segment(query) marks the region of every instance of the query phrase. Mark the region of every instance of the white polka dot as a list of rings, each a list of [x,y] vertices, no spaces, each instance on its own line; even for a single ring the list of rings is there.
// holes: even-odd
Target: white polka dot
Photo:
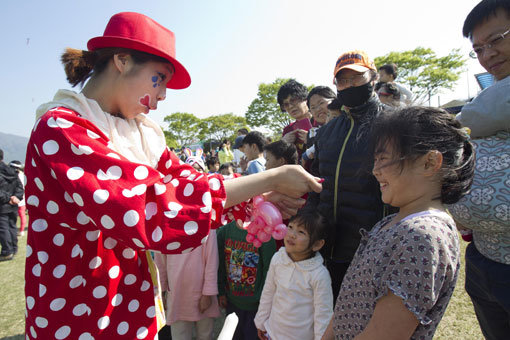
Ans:
[[[102,170],[100,169],[97,174],[98,181],[99,180],[118,180],[122,175],[122,171],[120,167],[118,166],[111,166],[111,167],[107,169],[106,173]]]
[[[135,226],[139,221],[139,214],[135,211],[137,210],[129,210],[124,214],[123,221],[126,226],[131,227]]]
[[[56,123],[55,119],[52,117],[50,117],[47,121],[47,125],[52,128],[56,128],[59,126]]]
[[[118,154],[114,153],[109,153],[106,155],[112,158],[118,159],[120,160],[121,158]]]
[[[184,254],[190,253],[194,248],[192,247],[190,248],[188,248],[182,251],[181,253]]]
[[[191,171],[189,170],[183,170],[180,175],[180,177],[188,177],[191,173]]]
[[[32,157],[31,163],[33,167],[37,167],[37,166],[33,158]]]
[[[57,179],[56,175],[53,169],[50,170],[50,176],[51,174],[52,178]]]
[[[53,271],[53,276],[56,278],[60,278],[65,274],[66,270],[66,266],[63,264],[56,266]]]
[[[171,242],[173,243],[169,243],[166,248],[168,249],[166,250],[175,250],[179,248],[180,248],[181,245],[180,242]]]
[[[80,178],[84,175],[84,170],[80,167],[73,167],[68,169],[66,174],[69,180],[76,180]]]
[[[66,128],[72,127],[75,124],[63,118],[57,118],[56,121],[57,125],[61,128],[65,129]]]
[[[69,203],[74,203],[74,202],[70,195],[66,192],[65,191],[64,196],[65,200]]]
[[[32,309],[35,304],[35,299],[31,296],[27,296],[26,301],[27,307],[30,311]]]
[[[205,244],[206,243],[209,236],[210,235],[206,235],[201,241],[201,244]]]
[[[30,332],[32,336],[32,337],[37,338],[37,333],[36,333],[34,328],[33,327],[32,325],[30,328]]]
[[[164,212],[165,216],[169,218],[173,218],[177,216],[179,211],[183,208],[183,206],[175,202],[170,202],[168,205],[168,207],[170,211],[166,211]]]
[[[34,180],[34,181],[36,185],[40,191],[44,191],[44,186],[41,180],[37,177]]]
[[[139,180],[142,180],[148,177],[149,172],[146,166],[139,166],[135,169],[134,173],[134,177]]]
[[[162,238],[162,230],[158,225],[153,232],[152,235],[152,240],[155,242],[159,242]]]
[[[109,193],[107,190],[99,189],[93,193],[93,198],[96,203],[101,204],[105,203],[109,197]]]
[[[88,312],[89,316],[91,312],[91,310],[86,304],[82,303],[83,304],[79,304],[74,307],[72,313],[76,316],[81,316]]]
[[[154,186],[156,195],[160,195],[166,192],[166,185],[157,183],[155,183]]]
[[[40,317],[36,317],[35,321],[36,325],[40,328],[46,328],[48,325],[48,320],[46,318]]]
[[[184,230],[187,235],[194,235],[198,230],[198,224],[194,221],[187,221],[184,226]]]
[[[148,281],[144,280],[142,283],[142,284],[140,288],[140,289],[142,292],[147,291],[150,287],[150,283]]]
[[[78,275],[71,279],[69,283],[70,288],[74,289],[78,287],[83,283],[85,287],[85,281],[81,275]]]
[[[41,264],[45,264],[48,261],[49,257],[48,253],[44,251],[40,251],[36,253],[38,254],[37,255],[38,259]]]
[[[45,288],[47,287],[42,284],[39,284],[39,297],[43,297],[46,293],[47,289]]]
[[[55,333],[55,337],[57,340],[61,340],[67,338],[69,335],[71,331],[71,328],[68,326],[62,326],[62,327],[58,329]]]
[[[145,327],[140,327],[137,331],[137,339],[145,339],[147,337],[148,333],[148,329]]]
[[[39,204],[39,200],[37,196],[33,195],[32,195],[27,198],[26,203],[29,205],[36,206],[36,208]]]
[[[36,219],[32,224],[32,230],[37,232],[41,232],[47,229],[48,225],[46,220],[42,219]]]
[[[84,225],[88,223],[89,221],[89,217],[82,211],[80,211],[77,216],[77,222],[82,225]]]
[[[84,202],[81,196],[77,193],[73,193],[72,197],[75,202],[78,206],[82,207],[84,206]]]
[[[119,335],[123,335],[127,333],[129,329],[129,324],[126,322],[124,321],[120,323],[119,324],[117,328],[117,332]]]
[[[96,241],[99,237],[100,235],[100,231],[98,230],[94,230],[96,231],[88,231],[86,234],[87,241],[88,240],[92,242]]]
[[[55,235],[53,239],[53,243],[58,246],[62,246],[64,242],[64,238],[63,234],[59,233]]]
[[[135,275],[131,274],[129,274],[125,276],[124,280],[124,284],[127,285],[131,285],[135,283],[137,279]]]
[[[32,268],[32,272],[34,276],[39,277],[40,277],[41,273],[41,266],[39,263],[35,265]]]
[[[82,334],[81,334],[79,338],[77,339],[80,340],[95,340],[95,339],[90,333],[86,332]]]
[[[171,167],[172,163],[172,160],[170,159],[168,159],[165,164],[165,166],[167,169]]]
[[[117,242],[115,239],[109,237],[105,240],[104,245],[104,247],[107,249],[112,249],[116,246]]]
[[[139,304],[138,300],[135,299],[131,301],[128,305],[128,309],[130,312],[134,312],[138,310],[139,306]]]
[[[63,298],[57,298],[53,300],[52,301],[50,304],[50,309],[53,311],[59,311],[62,309],[63,309],[66,304],[66,300]]]
[[[202,197],[202,201],[204,205],[205,206],[200,209],[203,213],[208,213],[211,211],[212,205],[212,200],[210,192],[205,192]]]
[[[48,212],[48,213],[53,214],[57,214],[59,211],[59,207],[57,203],[53,201],[49,201],[47,204],[46,208]]]
[[[105,287],[103,286],[97,286],[93,291],[93,296],[97,299],[103,298],[106,295],[107,291]]]
[[[111,302],[111,305],[115,307],[120,305],[122,303],[123,297],[121,294],[117,294],[112,298]]]
[[[157,204],[154,202],[150,202],[146,204],[145,210],[146,220],[150,220],[157,212],[158,211]]]
[[[78,230],[75,228],[73,228],[68,225],[69,224],[64,223],[60,223],[60,226],[73,230]]]
[[[171,182],[171,183],[174,187],[178,187],[180,182],[179,181],[178,179],[173,179]]]
[[[190,174],[192,175],[188,176],[188,180],[194,180],[196,176],[196,174]]]
[[[102,264],[102,260],[101,257],[97,256],[96,255],[89,263],[89,268],[92,269],[96,269]]]
[[[47,140],[43,145],[43,153],[47,155],[53,155],[58,152],[59,148],[59,146],[57,142],[53,140]]]
[[[35,145],[33,145],[36,152],[37,152],[38,156],[40,156],[40,153],[38,149],[37,145],[33,144]]]
[[[79,255],[81,257],[83,257],[83,251],[77,243],[73,248],[72,250],[71,257],[73,258]]]
[[[114,221],[107,215],[103,215],[105,216],[102,216],[100,221],[102,226],[107,229],[112,229],[115,225]]]
[[[221,186],[220,182],[217,178],[213,178],[209,180],[209,185],[211,189],[211,190],[215,191],[219,190]]]
[[[145,245],[140,240],[136,238],[132,238],[133,243],[138,247],[144,249],[145,247]]]
[[[102,316],[98,321],[98,328],[102,330],[109,326],[110,321],[110,318],[107,316]]]
[[[194,191],[194,187],[192,183],[188,183],[185,187],[183,193],[184,196],[187,197],[191,196],[192,195]]]
[[[119,266],[115,266],[111,267],[108,273],[109,277],[112,279],[114,279],[118,277],[119,276],[120,270]]]
[[[173,177],[171,174],[166,175],[163,179],[163,183],[165,183],[165,184],[171,181]]]
[[[148,318],[153,318],[157,315],[156,314],[155,306],[153,306],[149,307],[146,311],[146,314]]]
[[[122,253],[123,257],[127,259],[131,259],[135,257],[136,253],[133,249],[129,248],[125,248]]]
[[[27,245],[26,250],[26,257],[29,258],[27,257],[31,256],[32,252],[33,251],[31,246],[29,245]]]
[[[94,132],[87,129],[87,135],[92,139],[96,139],[100,138],[100,136]]]

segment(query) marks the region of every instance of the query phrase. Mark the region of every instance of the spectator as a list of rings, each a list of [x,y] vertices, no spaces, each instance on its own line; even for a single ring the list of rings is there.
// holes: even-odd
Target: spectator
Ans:
[[[219,166],[219,173],[226,179],[232,179],[234,176],[234,167],[232,163],[225,163]]]
[[[206,165],[209,171],[209,173],[216,173],[219,171],[220,163],[217,157],[208,157],[206,161]]]
[[[237,131],[237,136],[234,143],[233,150],[234,159],[233,160],[234,166],[237,173],[241,173],[242,171],[240,164],[241,164],[241,161],[244,156],[243,152],[240,149],[243,140],[245,135],[248,134],[248,130],[246,128],[242,128]]]
[[[23,197],[19,203],[18,204],[18,214],[20,221],[20,229],[18,233],[18,236],[24,236],[25,234],[25,230],[27,222],[26,214],[26,210],[25,197],[23,194]],[[9,167],[10,166],[16,170],[18,174],[18,177],[24,188],[24,174],[23,169],[24,169],[23,165],[20,161],[16,160],[14,160],[9,163]]]
[[[341,115],[342,111],[342,105],[338,98],[336,98],[329,104],[328,105],[328,115],[327,122],[328,122],[337,117]]]
[[[218,153],[218,157],[220,164],[223,164],[228,162],[232,162],[234,158],[234,156],[230,148],[231,143],[228,139],[224,139],[222,142],[220,149]]]
[[[266,139],[263,134],[257,131],[252,131],[244,137],[241,145],[241,149],[246,156],[246,160],[248,161],[246,170],[243,171],[248,175],[264,171],[266,161],[263,155],[264,147],[267,143]]]
[[[382,83],[388,83],[393,82],[399,90],[401,95],[401,99],[404,104],[408,105],[412,104],[413,96],[412,92],[402,85],[396,82],[395,81],[398,75],[397,70],[397,66],[394,64],[385,64],[379,68],[379,81]]]
[[[266,169],[270,169],[278,167],[287,164],[297,164],[297,151],[294,145],[286,142],[282,140],[268,144],[264,147],[266,162]]]
[[[405,105],[401,101],[401,96],[400,91],[396,84],[392,82],[386,83],[381,83],[381,85],[377,91],[379,98],[382,103],[392,107],[400,107]]]

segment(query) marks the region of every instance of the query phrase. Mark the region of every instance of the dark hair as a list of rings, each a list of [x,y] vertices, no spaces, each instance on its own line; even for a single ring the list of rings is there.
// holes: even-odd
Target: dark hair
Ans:
[[[89,77],[102,73],[106,68],[110,59],[116,54],[124,53],[131,56],[135,64],[143,64],[150,61],[164,62],[169,63],[171,62],[162,57],[139,51],[125,48],[113,48],[104,48],[93,51],[89,51],[67,48],[61,57],[61,61],[64,67],[68,82],[74,87],[79,84],[82,86]]]
[[[389,75],[392,75],[394,80],[396,79],[398,75],[397,68],[396,64],[392,63],[390,64],[386,64],[380,67],[379,70],[380,71],[382,70]]]
[[[250,145],[252,144],[256,144],[260,152],[263,152],[264,148],[264,147],[267,143],[267,141],[263,134],[257,131],[250,131],[244,138],[241,144],[241,146],[246,144]]]
[[[217,157],[213,156],[206,159],[206,165],[209,169],[209,165],[213,165],[213,166],[217,163],[219,163],[219,161]]]
[[[248,134],[248,130],[246,128],[242,128],[238,130],[238,132],[244,134],[244,135]]]
[[[399,89],[396,85],[396,84],[392,82],[387,82],[389,83],[384,83],[381,85],[379,90],[383,91],[391,95],[393,99],[398,100],[400,100],[401,96],[400,90]]]
[[[295,98],[304,101],[306,100],[308,95],[308,91],[306,87],[302,84],[293,79],[291,79],[282,85],[278,91],[277,96],[277,100],[280,106],[281,111],[283,112],[285,111],[283,107],[283,101],[289,97]]]
[[[341,101],[337,98],[336,98],[329,104],[328,104],[327,108],[330,110],[336,110],[340,111],[343,105],[342,105]]]
[[[285,164],[297,164],[298,158],[297,150],[294,144],[288,143],[282,140],[280,140],[267,145],[264,148],[265,151],[269,152],[278,159],[282,158],[285,160]]]
[[[0,149],[0,161],[2,161],[4,156],[4,153],[2,149]]]
[[[222,172],[221,171],[229,168],[230,167],[234,170],[235,168],[233,164],[234,163],[228,162],[226,163],[224,163],[220,165],[218,172]]]
[[[510,18],[510,1],[506,0],[483,0],[474,7],[465,19],[462,31],[464,37],[471,39],[472,37],[472,33],[476,26],[488,20],[490,17],[495,16],[497,11],[501,9],[506,11],[507,16]]]
[[[310,248],[318,241],[322,240],[322,239],[326,240],[329,234],[329,230],[330,226],[325,217],[315,210],[307,209],[299,210],[297,214],[290,218],[289,223],[293,222],[297,223],[302,226],[306,230],[310,237],[309,248]]]
[[[402,171],[406,162],[415,160],[433,150],[440,151],[443,157],[441,189],[441,202],[447,204],[454,204],[463,196],[468,193],[473,181],[475,162],[475,156],[473,146],[469,141],[469,137],[457,120],[445,110],[437,108],[416,106],[395,110],[388,110],[377,116],[373,123],[370,143],[372,150],[376,155],[384,145],[390,144],[400,159],[399,163]]]
[[[330,88],[326,86],[315,86],[309,93],[306,100],[307,100],[307,105],[310,110],[310,100],[313,95],[318,95],[324,98],[331,99],[337,98],[336,97],[336,95],[334,91]]]

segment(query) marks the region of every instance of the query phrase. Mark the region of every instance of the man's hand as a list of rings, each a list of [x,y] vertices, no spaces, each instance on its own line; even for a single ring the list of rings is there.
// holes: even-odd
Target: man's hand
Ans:
[[[9,204],[12,205],[18,205],[20,201],[16,196],[11,196],[10,199]]]

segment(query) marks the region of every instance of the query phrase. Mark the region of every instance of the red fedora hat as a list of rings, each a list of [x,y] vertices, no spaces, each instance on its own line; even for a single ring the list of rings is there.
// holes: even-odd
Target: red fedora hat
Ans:
[[[103,48],[112,47],[127,48],[144,52],[159,56],[168,60],[173,66],[175,71],[173,77],[167,84],[167,88],[176,89],[182,89],[190,86],[191,80],[188,72],[182,64],[175,59],[175,36],[173,32],[167,29],[152,19],[142,14],[134,12],[122,12],[112,16],[105,29],[103,36],[96,37],[89,40],[87,44],[88,49],[92,51]]]

